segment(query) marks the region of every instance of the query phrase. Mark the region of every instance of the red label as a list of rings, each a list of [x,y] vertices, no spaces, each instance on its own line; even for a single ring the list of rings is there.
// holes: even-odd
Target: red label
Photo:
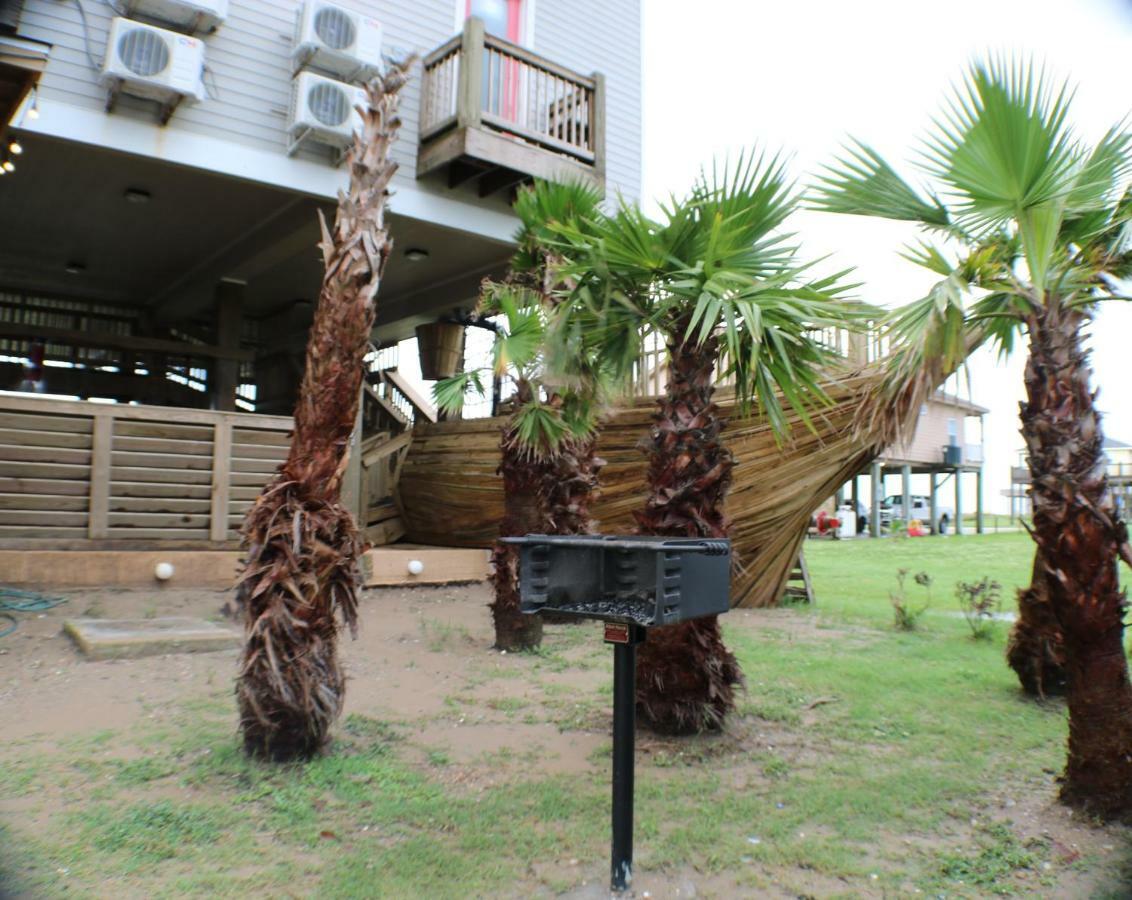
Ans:
[[[628,624],[612,622],[606,622],[604,625],[604,638],[605,642],[629,644],[630,628]]]

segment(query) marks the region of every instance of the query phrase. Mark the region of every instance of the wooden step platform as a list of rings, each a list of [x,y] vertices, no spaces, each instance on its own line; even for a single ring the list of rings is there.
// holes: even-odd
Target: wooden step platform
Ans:
[[[172,653],[207,652],[237,648],[241,643],[241,635],[236,631],[205,620],[186,617],[165,617],[167,618],[109,620],[86,618],[65,620],[63,629],[87,657],[93,660],[125,659]]]
[[[153,551],[123,550],[0,550],[0,583],[18,586],[93,587],[119,586],[128,587],[166,585],[178,588],[227,589],[234,585],[241,557],[238,551],[183,550]],[[366,553],[363,565],[366,587],[483,581],[489,573],[489,550],[441,547],[410,544],[395,544],[371,549]],[[155,577],[156,565],[168,561],[174,569],[172,578],[160,584]],[[408,566],[412,561],[421,562],[420,574],[411,573]]]

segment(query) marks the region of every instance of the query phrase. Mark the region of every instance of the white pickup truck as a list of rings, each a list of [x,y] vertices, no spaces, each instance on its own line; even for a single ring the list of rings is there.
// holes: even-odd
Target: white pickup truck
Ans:
[[[929,496],[911,495],[911,514],[909,518],[921,521],[934,533],[945,534],[951,529],[954,521],[954,508],[937,503],[936,513],[937,521],[931,522]],[[880,518],[882,527],[889,527],[893,521],[901,521],[905,520],[903,505],[903,495],[891,495],[882,500]]]

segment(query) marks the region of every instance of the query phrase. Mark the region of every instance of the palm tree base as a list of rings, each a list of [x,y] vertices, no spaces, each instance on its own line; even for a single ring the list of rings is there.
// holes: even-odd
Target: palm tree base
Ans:
[[[495,649],[510,651],[520,651],[534,649],[541,644],[543,633],[543,622],[541,616],[523,614],[520,610],[520,599],[518,585],[518,553],[513,546],[497,544],[492,555],[493,573],[491,578],[495,592],[495,600],[490,604],[495,632]]]
[[[1106,820],[1132,822],[1132,694],[1121,637],[1115,632],[1101,643],[1108,644],[1070,653],[1070,677],[1069,698],[1070,722],[1068,762],[1062,780],[1060,800],[1089,814]]]
[[[246,637],[236,689],[243,743],[248,754],[279,761],[309,758],[327,746],[331,726],[342,710],[345,682],[336,654],[337,615],[354,631],[357,614],[356,594],[362,580],[358,564],[364,546],[349,510],[337,503],[307,496],[301,484],[279,481],[267,488],[247,517],[245,536],[249,555],[238,589],[238,604],[243,616]]]
[[[718,617],[714,616],[651,630],[646,641],[638,647],[637,678],[637,707],[641,722],[660,734],[686,735],[720,729],[728,713],[733,712],[735,688],[743,686],[744,680],[736,658],[723,643]]]

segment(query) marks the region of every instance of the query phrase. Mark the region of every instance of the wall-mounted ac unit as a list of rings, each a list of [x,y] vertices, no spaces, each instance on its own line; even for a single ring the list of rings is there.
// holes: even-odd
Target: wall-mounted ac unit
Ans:
[[[382,26],[376,18],[318,0],[307,0],[299,11],[296,27],[293,55],[293,71],[309,66],[347,81],[365,81],[381,70]]]
[[[210,32],[223,22],[228,12],[228,0],[128,0],[125,11],[128,16],[138,15],[158,20],[189,31]]]
[[[112,20],[101,78],[113,91],[160,101],[171,106],[183,100],[198,101],[204,98],[205,92],[202,79],[204,62],[204,43],[197,38],[117,17]]]
[[[354,131],[360,128],[361,121],[355,107],[366,104],[365,89],[310,72],[301,72],[293,79],[289,130],[289,153],[293,153],[301,143],[307,140],[342,148],[350,145]]]

